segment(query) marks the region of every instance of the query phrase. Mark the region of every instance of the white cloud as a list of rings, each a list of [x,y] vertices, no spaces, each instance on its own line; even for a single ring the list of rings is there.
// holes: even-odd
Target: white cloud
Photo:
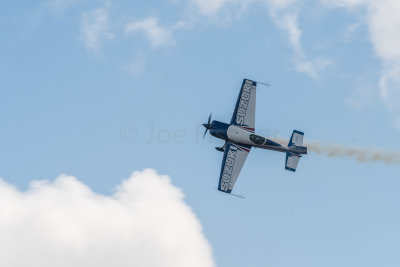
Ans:
[[[379,83],[381,96],[388,109],[393,112],[397,122],[400,120],[400,38],[399,30],[400,26],[400,1],[396,0],[383,0],[379,1],[371,0],[342,0],[338,1],[328,0],[322,1],[332,6],[336,6],[348,8],[351,12],[362,8],[366,10],[366,18],[371,40],[377,55],[381,58],[383,65],[383,69]]]
[[[302,49],[300,40],[302,33],[299,27],[297,20],[297,16],[293,15],[285,15],[277,21],[278,26],[287,31],[288,37],[289,37],[289,41],[296,53],[297,54],[303,54],[303,49]]]
[[[235,1],[233,0],[192,0],[192,4],[197,8],[198,12],[204,15],[212,15],[216,13],[226,4]]]
[[[379,83],[381,96],[383,98],[384,102],[389,109],[395,112],[400,113],[400,61],[392,64],[389,62],[384,62],[385,66]]]
[[[136,172],[128,179],[118,186],[115,193],[111,196],[97,194],[74,177],[62,175],[53,182],[43,181],[34,181],[26,192],[22,192],[0,179],[0,266],[13,267],[38,266],[42,267],[53,266],[63,267],[112,266],[169,266],[173,267],[200,266],[214,266],[210,247],[202,232],[200,223],[193,212],[184,202],[182,192],[171,184],[167,176],[159,175],[153,170],[148,169],[141,172]]]
[[[297,0],[246,0],[242,1],[236,0],[191,0],[191,4],[195,6],[195,10],[202,15],[212,16],[216,16],[221,13],[223,9],[232,10],[245,10],[249,4],[254,3],[262,4],[268,7],[270,15],[277,26],[287,34],[289,42],[294,52],[294,56],[293,60],[296,71],[304,73],[315,79],[319,79],[319,73],[332,64],[330,59],[323,57],[318,57],[311,59],[307,57],[302,46],[301,40],[302,32],[298,23],[298,18],[295,12],[290,12],[289,10]]]
[[[378,55],[381,57],[384,65],[382,76],[380,81],[381,95],[387,105],[390,109],[396,109],[396,113],[400,111],[399,104],[400,106],[400,36],[399,32],[400,24],[400,1],[385,0],[383,1],[370,3],[370,13],[368,21],[370,29],[371,38]]]
[[[282,9],[287,7],[297,0],[190,0],[189,2],[195,7],[196,11],[202,15],[206,15],[208,16],[215,15],[223,9],[230,5],[234,10],[240,9],[246,9],[249,4],[254,3],[258,3],[267,5],[271,8],[276,9]]]
[[[273,11],[284,9],[288,7],[298,0],[190,0],[189,2],[194,8],[196,12],[202,15],[211,16],[219,15],[217,14],[225,9],[230,9],[230,11],[238,11],[245,10],[250,4],[255,3],[261,4],[267,6]]]
[[[196,24],[203,24],[208,25],[212,24],[217,25],[229,25],[233,21],[240,20],[245,13],[253,3],[259,3],[266,4],[267,0],[188,0],[188,7],[186,16],[188,19]]]
[[[158,18],[154,17],[150,17],[145,19],[136,21],[130,23],[125,26],[125,32],[128,33],[139,31],[143,31],[148,39],[150,43],[153,47],[158,47],[169,44],[173,43],[172,34],[172,30],[161,26],[159,23]]]
[[[299,72],[304,73],[315,79],[319,79],[319,73],[331,65],[333,64],[330,59],[323,57],[317,57],[312,59],[308,59],[303,49],[301,41],[302,32],[299,26],[298,21],[297,15],[291,14],[286,14],[280,15],[274,8],[271,13],[274,20],[275,24],[287,34],[289,42],[294,52],[294,59],[295,69]]]
[[[268,0],[267,2],[272,8],[277,9],[281,9],[286,8],[296,2],[298,0]]]
[[[373,45],[378,56],[381,58],[383,65],[381,77],[379,82],[380,90],[380,94],[385,104],[396,116],[396,121],[400,121],[400,36],[399,32],[400,24],[400,1],[396,0],[384,0],[380,1],[372,0],[315,0],[331,7],[344,7],[351,11],[365,10],[367,23]],[[266,4],[269,8],[270,14],[276,25],[286,33],[290,44],[293,49],[295,55],[293,59],[295,65],[295,69],[317,79],[320,72],[332,65],[332,60],[328,58],[319,56],[310,59],[306,55],[301,42],[302,32],[298,22],[297,12],[296,8],[300,2],[296,0],[246,0],[242,1],[234,0],[192,0],[189,2],[197,8],[197,12],[203,15],[211,15],[215,16],[220,13],[224,9],[243,7],[251,3]],[[364,23],[360,22],[356,22],[348,27],[344,34],[345,39],[349,42],[350,36]]]
[[[103,8],[98,8],[93,11],[83,13],[81,17],[80,40],[83,41],[86,47],[91,50],[98,51],[100,48],[104,40],[108,39],[109,40],[114,38],[113,34],[109,30],[108,5]]]
[[[200,15],[211,16],[215,16],[219,15],[218,13],[229,6],[231,7],[231,11],[240,12],[246,9],[249,4],[256,2],[265,2],[265,0],[210,0],[190,0],[189,2],[192,7],[194,8],[195,12],[199,13]]]

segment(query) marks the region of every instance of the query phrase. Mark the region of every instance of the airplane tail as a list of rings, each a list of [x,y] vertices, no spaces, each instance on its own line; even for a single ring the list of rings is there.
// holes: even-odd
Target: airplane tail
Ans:
[[[298,163],[302,154],[307,154],[307,147],[303,146],[304,133],[296,130],[294,130],[290,139],[288,146],[289,149],[286,155],[285,169],[290,171],[295,172],[298,165]]]

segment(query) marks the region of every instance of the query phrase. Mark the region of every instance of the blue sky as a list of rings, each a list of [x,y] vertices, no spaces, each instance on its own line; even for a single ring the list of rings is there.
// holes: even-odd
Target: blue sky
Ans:
[[[284,155],[262,150],[251,151],[234,190],[237,194],[245,194],[246,199],[231,197],[216,191],[222,155],[213,148],[223,142],[207,136],[202,142],[203,124],[211,111],[214,119],[229,122],[242,80],[247,78],[270,83],[271,87],[257,87],[256,131],[268,136],[289,137],[293,129],[305,131],[305,140],[346,146],[369,147],[398,152],[400,123],[399,100],[400,40],[397,33],[400,23],[395,15],[400,6],[396,1],[343,0],[339,1],[237,1],[233,0],[199,1],[125,1],[57,0],[23,3],[7,1],[0,4],[0,26],[2,34],[0,61],[1,176],[5,182],[25,191],[33,180],[53,180],[61,174],[73,175],[97,194],[112,195],[117,185],[135,171],[151,168],[162,174],[170,176],[172,184],[184,191],[186,204],[191,207],[202,225],[204,234],[211,247],[215,264],[223,266],[399,266],[399,166],[382,163],[359,163],[353,158],[322,157],[312,152],[302,159],[296,174],[284,171]]]

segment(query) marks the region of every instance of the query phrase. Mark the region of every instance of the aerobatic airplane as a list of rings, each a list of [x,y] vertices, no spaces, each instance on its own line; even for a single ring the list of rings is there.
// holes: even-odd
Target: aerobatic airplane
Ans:
[[[215,147],[219,151],[224,152],[218,187],[218,190],[227,193],[231,192],[249,152],[252,147],[267,149],[286,153],[285,169],[294,172],[298,165],[299,160],[302,154],[307,154],[307,147],[303,147],[303,141],[304,133],[296,130],[293,131],[291,138],[287,147],[259,135],[254,134],[255,122],[256,87],[257,83],[248,79],[244,79],[236,104],[230,124],[217,121],[211,121],[211,113],[208,119],[208,123],[203,125],[206,129],[203,138],[209,130],[211,135],[220,139],[225,140],[225,144],[221,147]]]

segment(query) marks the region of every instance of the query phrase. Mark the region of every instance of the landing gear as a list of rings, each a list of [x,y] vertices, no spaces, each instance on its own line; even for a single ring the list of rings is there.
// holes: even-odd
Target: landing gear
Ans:
[[[216,150],[222,152],[224,152],[225,147],[225,143],[222,147],[215,147]]]

